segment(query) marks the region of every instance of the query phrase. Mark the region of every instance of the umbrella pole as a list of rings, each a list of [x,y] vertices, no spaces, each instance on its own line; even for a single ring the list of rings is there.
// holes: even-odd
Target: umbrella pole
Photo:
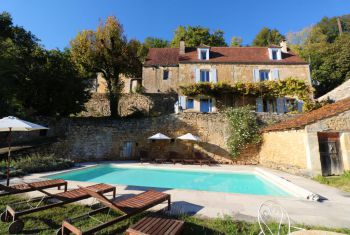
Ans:
[[[9,186],[10,180],[10,165],[11,149],[11,136],[12,128],[9,128],[8,143],[8,147],[9,147],[8,151],[7,166],[7,186]]]

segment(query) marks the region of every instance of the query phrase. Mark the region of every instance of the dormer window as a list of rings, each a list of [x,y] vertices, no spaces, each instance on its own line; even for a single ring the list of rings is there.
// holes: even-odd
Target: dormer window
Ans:
[[[198,59],[201,60],[209,60],[209,48],[199,48],[197,49],[198,55]]]
[[[281,48],[268,48],[269,54],[270,61],[271,60],[280,60],[282,59],[282,55]]]

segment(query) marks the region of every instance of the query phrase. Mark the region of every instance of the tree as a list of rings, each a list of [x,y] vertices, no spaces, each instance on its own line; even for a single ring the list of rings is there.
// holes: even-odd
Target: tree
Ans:
[[[144,42],[144,46],[148,48],[162,48],[169,47],[169,41],[158,38],[152,37],[149,37],[145,38]]]
[[[224,32],[221,30],[217,30],[211,33],[209,29],[210,28],[206,28],[199,26],[186,26],[188,27],[179,26],[176,30],[174,34],[174,36],[170,44],[172,48],[173,47],[179,47],[179,44],[182,39],[186,42],[186,46],[191,47],[196,47],[202,44],[210,46],[227,46],[227,45],[224,38]]]
[[[39,115],[66,116],[77,113],[83,110],[83,104],[88,100],[88,94],[84,78],[79,75],[78,70],[74,65],[71,60],[68,52],[52,51],[47,51],[39,45],[39,40],[32,34],[21,27],[13,25],[11,16],[5,12],[0,15],[0,100],[0,115],[20,115],[20,116],[41,114]]]
[[[106,22],[101,22],[96,31],[90,30],[85,30],[79,33],[74,40],[71,41],[71,50],[73,61],[79,66],[82,73],[92,76],[99,72],[107,82],[107,86],[110,104],[111,117],[119,117],[118,111],[119,97],[123,85],[119,77],[122,74],[129,76],[135,76],[139,71],[141,64],[137,54],[138,51],[135,46],[136,45],[135,41],[128,42],[124,33],[123,27],[115,17],[111,16],[106,19]]]
[[[256,36],[254,40],[253,41],[253,46],[258,46],[263,47],[271,45],[279,45],[279,43],[283,40],[285,40],[285,37],[276,29],[272,29],[272,30],[266,27],[264,27]]]
[[[241,47],[242,45],[242,41],[243,41],[241,37],[236,37],[234,36],[231,38],[230,47]]]

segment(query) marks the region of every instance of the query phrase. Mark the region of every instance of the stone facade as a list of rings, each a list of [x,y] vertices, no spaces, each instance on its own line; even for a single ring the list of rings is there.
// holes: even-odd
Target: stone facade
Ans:
[[[219,82],[232,84],[236,82],[253,82],[253,69],[269,70],[278,69],[279,71],[279,76],[282,80],[289,77],[297,78],[305,81],[306,83],[311,84],[309,66],[307,65],[266,65],[222,64],[194,63],[184,64],[180,63],[178,67],[143,67],[143,86],[148,93],[165,93],[171,91],[179,92],[179,86],[183,85],[187,85],[195,83],[195,69],[216,69],[217,77],[217,81]],[[163,73],[164,69],[170,71],[168,80],[163,80]]]
[[[177,100],[177,95],[171,94],[144,94],[132,93],[130,94],[122,94],[119,101],[119,112],[122,117],[133,116],[158,116],[163,114],[167,114],[174,113],[174,105]],[[110,105],[109,100],[107,94],[99,93],[95,93],[89,101],[85,105],[86,111],[79,114],[79,116],[86,117],[103,117],[110,116]]]
[[[290,130],[269,132],[263,133],[263,143],[259,155],[261,164],[271,167],[280,169],[294,173],[313,175],[322,174],[322,170],[319,143],[318,133],[336,132],[339,133],[340,139],[339,148],[343,170],[350,170],[350,111],[346,111],[335,116],[327,118],[305,126],[296,130]]]
[[[120,81],[123,85],[122,93],[126,94],[135,92],[141,85],[141,79],[131,78],[122,74],[119,76],[120,80]],[[105,94],[108,92],[106,80],[103,78],[102,73],[97,73],[97,74],[96,78],[92,80],[93,85],[91,91],[95,94]]]

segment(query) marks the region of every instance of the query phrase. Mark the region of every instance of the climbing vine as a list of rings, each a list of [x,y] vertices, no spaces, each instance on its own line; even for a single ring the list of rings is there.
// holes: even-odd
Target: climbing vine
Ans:
[[[236,108],[230,108],[226,109],[225,114],[229,124],[229,129],[230,135],[226,143],[228,147],[233,158],[237,157],[240,153],[240,151],[244,149],[248,144],[254,144],[252,143],[258,144],[261,140],[261,136],[259,132],[259,127],[257,123],[256,115],[252,110],[253,107],[249,106],[243,106]]]
[[[274,97],[295,96],[302,100],[306,103],[310,102],[310,95],[312,91],[312,87],[307,84],[302,80],[297,79],[293,78],[288,78],[284,80],[273,81],[253,82],[238,82],[234,84],[222,83],[215,83],[217,84],[206,82],[193,84],[185,86],[180,86],[181,91],[183,95],[190,96],[194,96],[202,94],[207,95],[213,97],[217,97],[223,94],[246,95],[261,97]]]

